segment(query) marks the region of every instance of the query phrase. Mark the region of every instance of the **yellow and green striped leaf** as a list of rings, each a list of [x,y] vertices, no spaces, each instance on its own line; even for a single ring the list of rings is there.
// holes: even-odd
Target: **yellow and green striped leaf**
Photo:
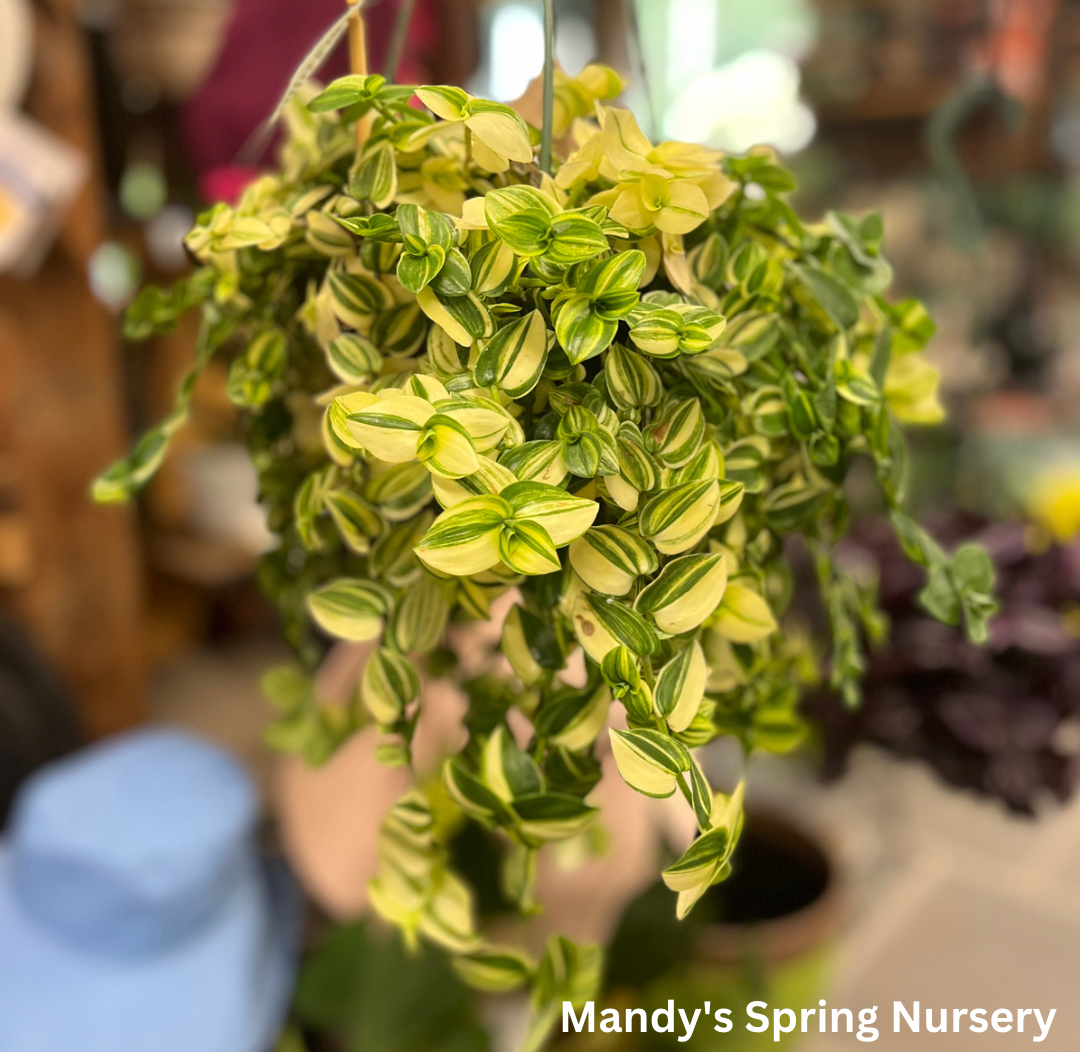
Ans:
[[[480,767],[483,781],[503,801],[509,803],[516,798],[541,792],[544,788],[544,779],[539,767],[533,758],[519,747],[505,725],[500,724],[490,735],[482,750]]]
[[[749,644],[761,641],[777,629],[778,625],[767,602],[756,592],[742,584],[732,582],[727,585],[722,601],[709,620],[709,627],[732,642]]]
[[[563,458],[561,442],[547,440],[536,440],[526,442],[507,451],[500,456],[499,463],[511,471],[519,481],[534,481],[558,487],[568,478],[569,471]]]
[[[672,738],[654,730],[625,730],[611,729],[609,733],[614,757],[620,774],[625,782],[636,791],[655,798],[667,798],[675,792],[679,775],[690,768],[690,758],[684,747]]]
[[[540,619],[516,603],[511,609],[504,623],[501,638],[501,649],[517,676],[527,686],[533,686],[541,682],[549,670],[562,668],[563,659],[553,633]]]
[[[505,292],[514,275],[517,264],[517,258],[512,248],[501,240],[491,240],[484,244],[472,254],[469,262],[472,276],[472,288],[480,295],[495,297]]]
[[[595,500],[574,496],[555,486],[534,482],[515,482],[502,491],[501,496],[508,504],[515,519],[534,522],[544,527],[556,548],[561,548],[581,536],[594,520],[600,507]]]
[[[380,646],[369,658],[362,677],[360,687],[361,698],[366,707],[380,725],[389,727],[401,719],[405,711],[420,695],[420,683],[418,675],[413,665],[405,655]]]
[[[701,446],[706,432],[706,423],[700,401],[695,397],[678,402],[669,402],[654,423],[644,429],[643,434],[646,450],[655,456],[665,467],[676,468],[689,462]]]
[[[708,671],[702,647],[695,641],[675,655],[660,671],[654,691],[654,701],[657,711],[667,722],[671,730],[677,733],[686,729],[694,719],[704,695]]]
[[[310,594],[307,601],[308,609],[316,624],[329,635],[348,641],[366,641],[376,638],[382,630],[384,617],[392,608],[392,597],[386,588],[374,582],[356,578],[336,578],[319,587]]]
[[[528,843],[537,846],[547,841],[563,840],[581,833],[593,822],[599,813],[598,809],[585,804],[579,797],[562,793],[538,793],[516,799],[512,806],[515,815],[518,834]]]
[[[725,594],[728,573],[725,555],[721,553],[684,556],[673,560],[664,567],[659,576],[640,593],[635,604],[637,611],[650,615],[662,631],[670,635],[677,635],[692,630],[705,621],[716,609]]]
[[[327,363],[336,377],[346,384],[358,383],[378,373],[382,367],[383,355],[375,344],[364,336],[354,333],[346,333],[331,341],[326,350]]]
[[[577,365],[598,355],[611,345],[618,328],[617,319],[605,319],[596,312],[591,297],[579,293],[566,298],[554,308],[552,318],[558,340],[572,364]]]
[[[583,536],[571,544],[569,550],[570,563],[580,578],[591,588],[603,594],[619,596],[626,595],[640,575],[654,572],[658,564],[656,553],[650,545],[629,531],[612,524],[588,529]]]
[[[340,270],[330,270],[327,280],[330,291],[331,310],[343,324],[351,326],[361,332],[368,332],[376,314],[394,306],[393,295],[387,286],[373,277],[363,274],[355,274]]]
[[[706,534],[713,524],[721,501],[721,486],[717,480],[702,480],[676,486],[653,497],[643,505],[639,518],[639,529],[643,536],[651,541],[662,554],[678,554],[695,546]]]
[[[436,403],[436,408],[439,413],[458,422],[469,436],[477,452],[481,454],[490,454],[506,438],[512,426],[512,419],[496,401],[477,395],[465,397],[456,397]]]
[[[383,524],[377,511],[360,497],[348,490],[332,490],[324,493],[323,498],[325,506],[345,544],[349,549],[357,554],[366,554],[370,549],[372,541],[382,532]]]
[[[513,398],[520,398],[533,389],[540,379],[548,355],[548,333],[543,316],[538,309],[527,316],[504,326],[489,340],[477,359],[474,375],[479,386],[497,386]]]
[[[470,96],[463,89],[452,86],[425,86],[417,89],[416,95],[425,106],[439,118],[449,121],[461,121],[465,119]]]
[[[508,501],[496,496],[476,496],[465,500],[440,514],[415,550],[424,563],[438,571],[455,576],[468,576],[491,568],[500,561],[499,536],[504,522],[514,514]]]
[[[389,463],[399,463],[416,458],[418,444],[428,422],[436,413],[435,408],[424,399],[411,395],[400,395],[395,397],[384,398],[348,416],[346,426],[353,439],[374,456]]]
[[[365,483],[363,497],[379,508],[382,515],[391,522],[403,522],[415,516],[432,498],[432,477],[423,465],[416,460],[396,465],[375,475]]]
[[[674,358],[680,354],[680,328],[683,320],[678,313],[671,309],[647,310],[633,325],[630,330],[630,337],[635,346],[647,354],[660,358]]]
[[[416,449],[416,456],[433,474],[446,479],[457,479],[472,475],[480,469],[479,459],[471,438],[463,425],[456,419],[446,414],[436,413],[427,422]]]
[[[605,373],[608,391],[618,408],[627,409],[645,408],[657,405],[663,393],[662,383],[654,368],[640,355],[617,343],[610,348],[605,359]]]
[[[498,495],[502,489],[516,481],[516,475],[502,464],[486,456],[478,456],[478,469],[472,474],[456,479],[449,479],[438,476],[433,477],[433,487],[436,499],[443,508],[447,509],[472,496],[487,495]]]
[[[535,966],[525,955],[516,950],[490,947],[485,947],[471,953],[455,956],[452,961],[455,972],[471,988],[488,993],[507,993],[518,989],[530,981]]]
[[[424,575],[408,588],[393,615],[388,628],[387,638],[401,653],[427,653],[436,647],[443,638],[450,613],[450,606],[442,586],[428,575]]]
[[[658,641],[654,629],[640,614],[616,600],[582,592],[572,608],[571,617],[576,637],[588,655],[599,664],[609,651],[622,644],[638,657],[649,655],[657,649]]]
[[[349,189],[352,196],[361,201],[370,201],[378,211],[387,208],[393,201],[398,189],[398,171],[394,148],[388,140],[372,140],[367,146],[350,178]]]
[[[537,522],[525,520],[506,524],[499,533],[498,550],[501,561],[515,573],[534,576],[560,571],[561,565],[555,547],[545,528]]]
[[[594,219],[580,212],[564,212],[549,221],[549,239],[543,252],[544,260],[557,267],[567,267],[590,260],[608,250],[607,238],[600,226]]]

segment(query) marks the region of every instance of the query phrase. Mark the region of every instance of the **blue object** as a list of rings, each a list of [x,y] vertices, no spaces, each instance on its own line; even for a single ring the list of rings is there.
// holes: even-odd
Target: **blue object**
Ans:
[[[5,1052],[269,1052],[281,1028],[291,992],[299,941],[300,901],[286,870],[269,867],[261,858],[253,836],[258,812],[253,786],[239,765],[218,749],[175,731],[142,731],[106,742],[42,769],[25,784],[17,797],[7,839],[0,843],[0,1048]]]

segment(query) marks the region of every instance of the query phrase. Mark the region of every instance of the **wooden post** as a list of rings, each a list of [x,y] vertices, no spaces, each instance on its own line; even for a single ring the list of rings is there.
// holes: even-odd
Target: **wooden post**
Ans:
[[[351,73],[358,76],[365,76],[368,72],[368,63],[366,33],[366,28],[362,11],[364,0],[345,0],[352,13],[348,29],[348,41]],[[356,132],[358,150],[362,148],[369,137],[375,114],[369,113],[357,121]]]
[[[37,6],[34,78],[27,106],[30,115],[89,156],[93,174],[66,217],[56,245],[38,274],[24,282],[0,276],[0,412],[4,417],[0,456],[6,466],[4,502],[24,525],[23,534],[28,541],[24,574],[0,586],[0,604],[24,623],[78,701],[85,726],[92,734],[105,734],[133,724],[141,717],[143,684],[139,556],[132,510],[94,507],[87,491],[93,477],[126,449],[129,439],[123,421],[117,323],[89,291],[86,267],[105,234],[92,91],[83,36],[74,16],[74,0],[48,0]]]

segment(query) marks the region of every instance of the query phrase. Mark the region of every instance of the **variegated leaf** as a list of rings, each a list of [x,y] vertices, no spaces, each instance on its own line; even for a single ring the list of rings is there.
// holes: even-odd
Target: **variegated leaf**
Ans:
[[[481,758],[481,772],[484,783],[505,802],[510,803],[518,797],[544,792],[544,779],[539,767],[534,759],[519,747],[505,725],[500,724],[491,734],[484,746]]]
[[[413,461],[396,465],[375,475],[365,484],[363,497],[380,508],[381,514],[391,522],[403,522],[415,516],[432,499],[432,488],[431,475],[421,463]]]
[[[502,491],[501,496],[509,505],[516,519],[534,522],[543,526],[557,549],[561,548],[582,535],[595,519],[599,506],[595,501],[574,496],[555,486],[534,482],[515,482]]]
[[[617,406],[623,409],[645,408],[653,406],[659,402],[663,392],[661,380],[653,367],[640,355],[617,343],[610,348],[605,359],[605,373],[608,391]]]
[[[677,468],[689,462],[700,447],[705,437],[706,423],[700,401],[694,397],[680,402],[669,402],[654,423],[643,430],[645,448],[651,453],[666,467]]]
[[[498,386],[514,399],[524,396],[537,385],[546,363],[548,350],[548,333],[542,313],[537,309],[527,316],[505,326],[496,333],[481,351],[474,372],[478,384],[482,386]]]
[[[333,312],[343,324],[348,325],[363,333],[369,331],[375,317],[380,312],[394,306],[393,294],[383,283],[368,275],[348,273],[344,271],[331,270],[327,278],[331,296],[330,302]]]
[[[441,572],[455,576],[465,576],[489,569],[500,561],[499,537],[503,523],[515,513],[508,500],[494,496],[475,496],[460,502],[439,516],[416,549],[417,554],[425,564]]]
[[[472,287],[478,294],[490,297],[499,296],[505,291],[513,278],[518,259],[510,246],[499,240],[491,240],[482,245],[470,258],[470,266],[472,277]]]
[[[450,613],[450,605],[440,584],[425,575],[420,577],[417,582],[406,590],[389,624],[387,638],[402,653],[427,653],[436,647],[443,638]]]
[[[683,731],[689,726],[697,712],[704,695],[708,670],[701,646],[695,641],[675,655],[660,671],[654,691],[654,700],[657,712],[666,720],[671,730],[677,733]]]
[[[518,677],[527,686],[532,686],[542,681],[548,673],[562,668],[564,659],[553,629],[542,620],[519,605],[515,605],[510,611],[504,623],[501,640],[501,649]]]
[[[448,479],[457,479],[471,475],[480,469],[479,459],[470,435],[459,421],[449,415],[438,413],[428,419],[416,449],[416,456],[433,474]]]
[[[512,805],[515,814],[518,835],[527,843],[537,846],[547,841],[564,840],[583,832],[597,817],[599,810],[586,804],[578,797],[567,794],[551,792],[520,797]]]
[[[724,596],[728,575],[725,555],[719,553],[684,556],[673,560],[664,567],[659,576],[640,593],[635,604],[637,611],[650,615],[661,630],[671,635],[677,635],[694,629],[714,612]]]
[[[569,473],[562,455],[562,445],[555,441],[538,440],[524,443],[500,455],[499,463],[511,471],[520,481],[534,481],[558,487],[565,481]]]
[[[721,484],[715,480],[701,480],[680,485],[657,495],[646,502],[640,511],[639,528],[643,536],[652,541],[660,552],[666,554],[678,554],[695,546],[705,535],[712,526],[722,499]]]
[[[420,683],[418,675],[410,660],[402,654],[380,647],[369,658],[361,680],[361,697],[366,707],[380,725],[389,726],[400,720],[406,710],[420,695]]]
[[[326,352],[327,362],[331,370],[345,384],[356,384],[378,373],[382,367],[383,361],[382,354],[373,342],[365,337],[355,333],[346,333],[331,341]]]
[[[651,546],[630,531],[611,525],[588,529],[585,534],[569,546],[569,559],[576,573],[588,586],[601,593],[618,596],[627,595],[639,575],[655,572],[658,564],[656,553]]]
[[[727,585],[722,601],[709,620],[709,627],[734,643],[755,643],[764,639],[777,629],[777,623],[767,602],[753,590],[735,581]]]
[[[507,993],[518,989],[528,983],[534,971],[534,964],[519,950],[490,947],[484,948],[453,958],[452,964],[456,973],[468,986],[485,993]]]
[[[498,540],[498,550],[501,561],[516,573],[526,575],[539,575],[560,571],[561,565],[554,544],[544,527],[537,522],[525,520],[506,524],[500,532]]]
[[[410,395],[400,396],[382,399],[348,416],[346,426],[353,439],[373,455],[389,463],[399,463],[416,458],[418,444],[428,422],[437,412],[427,400]]]
[[[356,578],[336,578],[319,587],[309,595],[307,602],[309,612],[319,627],[329,635],[348,641],[366,641],[376,638],[382,631],[383,619],[392,607],[392,598],[388,590],[375,582]]]
[[[611,729],[609,733],[613,752],[620,775],[630,787],[645,795],[657,798],[670,797],[675,791],[679,775],[690,768],[690,758],[684,747],[673,739],[656,730],[625,730]]]
[[[653,653],[659,644],[654,630],[642,616],[627,606],[613,599],[582,592],[571,609],[571,619],[576,637],[586,653],[598,663],[602,662],[607,653],[616,646],[623,645],[639,657]]]
[[[357,495],[347,490],[331,490],[324,494],[323,499],[326,507],[346,546],[353,552],[363,555],[369,551],[373,539],[379,536],[383,528],[382,520],[374,508]]]
[[[505,466],[486,456],[479,456],[477,471],[467,476],[455,479],[448,479],[437,476],[433,479],[433,486],[436,499],[443,508],[447,509],[472,496],[485,495],[497,495],[503,489],[517,480],[515,474]]]

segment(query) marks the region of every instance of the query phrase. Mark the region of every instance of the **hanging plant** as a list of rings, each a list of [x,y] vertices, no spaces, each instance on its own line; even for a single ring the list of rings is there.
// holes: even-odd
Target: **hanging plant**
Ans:
[[[380,726],[384,762],[406,766],[422,700],[420,655],[438,656],[450,620],[486,619],[495,598],[518,590],[500,642],[514,677],[471,683],[467,747],[445,764],[441,783],[459,812],[506,838],[504,886],[525,914],[533,909],[532,878],[542,845],[580,835],[598,816],[588,797],[601,776],[598,751],[610,747],[625,782],[650,797],[683,796],[702,834],[664,876],[680,916],[728,873],[742,823],[742,790],[714,792],[694,753],[719,735],[735,736],[746,750],[786,751],[801,741],[800,685],[816,679],[819,661],[802,636],[781,627],[792,584],[784,538],[800,533],[813,551],[834,641],[823,667],[850,703],[857,702],[866,604],[836,572],[831,553],[848,520],[843,483],[855,458],[870,460],[908,556],[928,567],[925,608],[980,641],[992,606],[992,566],[978,548],[947,555],[901,510],[906,461],[902,423],[938,420],[937,375],[920,353],[934,329],[919,302],[884,299],[890,276],[877,215],[804,224],[785,200],[793,179],[766,148],[736,158],[692,143],[650,143],[630,112],[603,104],[624,86],[613,72],[592,66],[577,78],[549,76],[549,111],[577,145],[548,172],[534,161],[541,136],[512,109],[449,87],[400,88],[377,75],[348,76],[289,103],[279,170],[250,185],[236,208],[220,204],[203,214],[185,242],[199,269],[171,290],[146,289],[126,315],[131,338],[168,331],[189,307],[204,316],[196,361],[174,413],[96,483],[99,501],[127,499],[150,480],[181,423],[199,370],[223,354],[277,546],[259,571],[299,662],[268,677],[267,689],[282,714],[272,741],[319,763],[364,723]],[[526,1047],[542,1045],[565,1001],[587,998],[600,977],[600,950],[554,938],[541,961],[485,941],[477,926],[469,887],[452,869],[428,788],[418,784],[387,816],[372,904],[411,939],[429,939],[453,953],[462,976],[487,991],[530,985],[536,1018]],[[333,640],[377,642],[350,708],[325,708],[316,699],[311,675]],[[562,672],[579,646],[585,653],[586,685],[568,686]],[[613,704],[625,710],[619,729],[604,731]]]

